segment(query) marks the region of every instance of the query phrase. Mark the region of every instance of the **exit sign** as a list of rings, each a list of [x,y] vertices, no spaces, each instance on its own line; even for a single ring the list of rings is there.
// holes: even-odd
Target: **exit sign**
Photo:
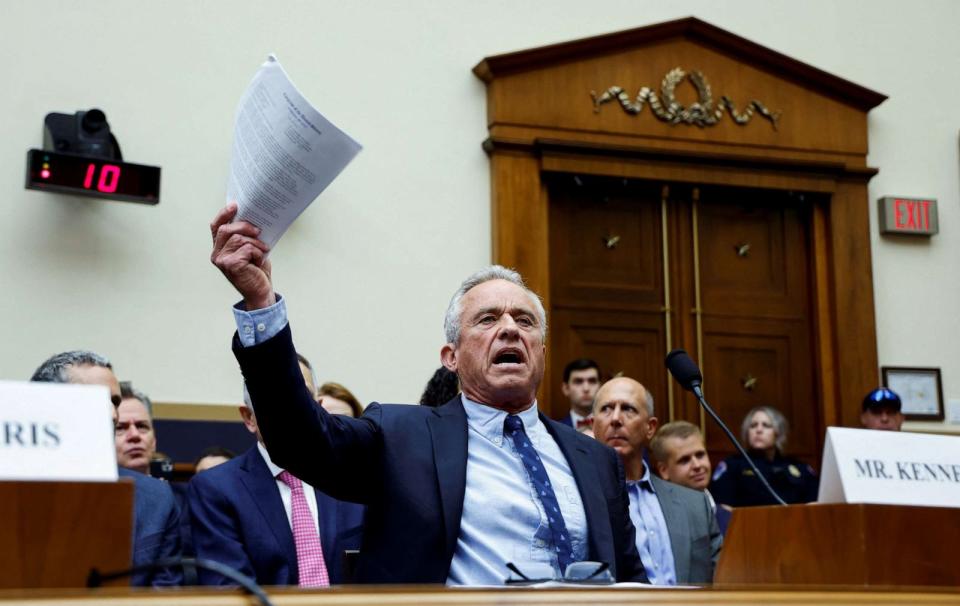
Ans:
[[[880,232],[884,234],[903,234],[930,235],[938,233],[939,229],[936,199],[888,196],[878,199]]]

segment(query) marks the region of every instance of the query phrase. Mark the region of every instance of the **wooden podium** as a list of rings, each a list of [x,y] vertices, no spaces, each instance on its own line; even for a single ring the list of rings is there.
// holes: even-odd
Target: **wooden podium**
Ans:
[[[88,573],[93,566],[102,571],[115,571],[130,568],[133,509],[133,483],[128,481],[115,482],[0,482],[0,588],[20,588],[85,587]]]
[[[885,505],[849,504],[811,504],[782,507],[754,507],[735,510],[726,534],[715,577],[715,586],[753,584],[900,586],[960,586],[960,567],[956,562],[956,549],[960,542],[960,509]]]

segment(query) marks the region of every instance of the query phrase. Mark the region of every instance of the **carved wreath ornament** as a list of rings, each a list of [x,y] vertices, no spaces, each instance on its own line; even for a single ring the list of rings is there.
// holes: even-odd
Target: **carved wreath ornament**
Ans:
[[[635,102],[631,102],[626,92],[620,86],[612,86],[599,95],[594,91],[590,92],[594,105],[594,112],[599,113],[602,104],[616,100],[627,113],[635,115],[640,113],[646,101],[654,114],[659,119],[674,125],[682,123],[695,125],[699,127],[712,126],[718,122],[726,109],[737,124],[744,125],[757,113],[770,121],[775,131],[782,111],[770,112],[758,99],[751,100],[742,114],[738,112],[732,100],[724,94],[715,107],[710,86],[702,72],[695,70],[687,74],[681,67],[676,67],[666,74],[661,84],[660,96],[646,85],[640,89]],[[675,99],[675,88],[687,78],[698,92],[698,101],[686,108]]]

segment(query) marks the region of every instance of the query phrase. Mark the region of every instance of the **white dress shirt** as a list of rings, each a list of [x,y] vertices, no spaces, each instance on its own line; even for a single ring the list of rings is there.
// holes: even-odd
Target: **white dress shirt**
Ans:
[[[562,576],[548,520],[541,502],[511,439],[503,437],[506,412],[470,400],[462,395],[468,428],[466,481],[460,532],[446,585],[501,585],[510,574],[505,564],[512,561],[521,571],[533,571],[535,565],[552,568],[554,576]],[[587,524],[585,511],[576,482],[569,465],[559,446],[539,418],[535,401],[528,409],[519,413],[527,436],[539,455],[552,485],[571,541],[573,561],[583,560],[587,553]]]

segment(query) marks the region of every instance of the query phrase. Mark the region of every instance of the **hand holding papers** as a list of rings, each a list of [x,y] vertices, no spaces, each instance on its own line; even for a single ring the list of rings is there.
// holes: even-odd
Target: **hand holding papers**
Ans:
[[[235,221],[247,221],[260,229],[259,239],[272,248],[293,222],[354,158],[361,148],[359,144],[327,120],[299,93],[275,57],[271,55],[259,70],[241,99],[236,116],[234,140],[227,191],[227,202],[236,201],[239,206]]]

